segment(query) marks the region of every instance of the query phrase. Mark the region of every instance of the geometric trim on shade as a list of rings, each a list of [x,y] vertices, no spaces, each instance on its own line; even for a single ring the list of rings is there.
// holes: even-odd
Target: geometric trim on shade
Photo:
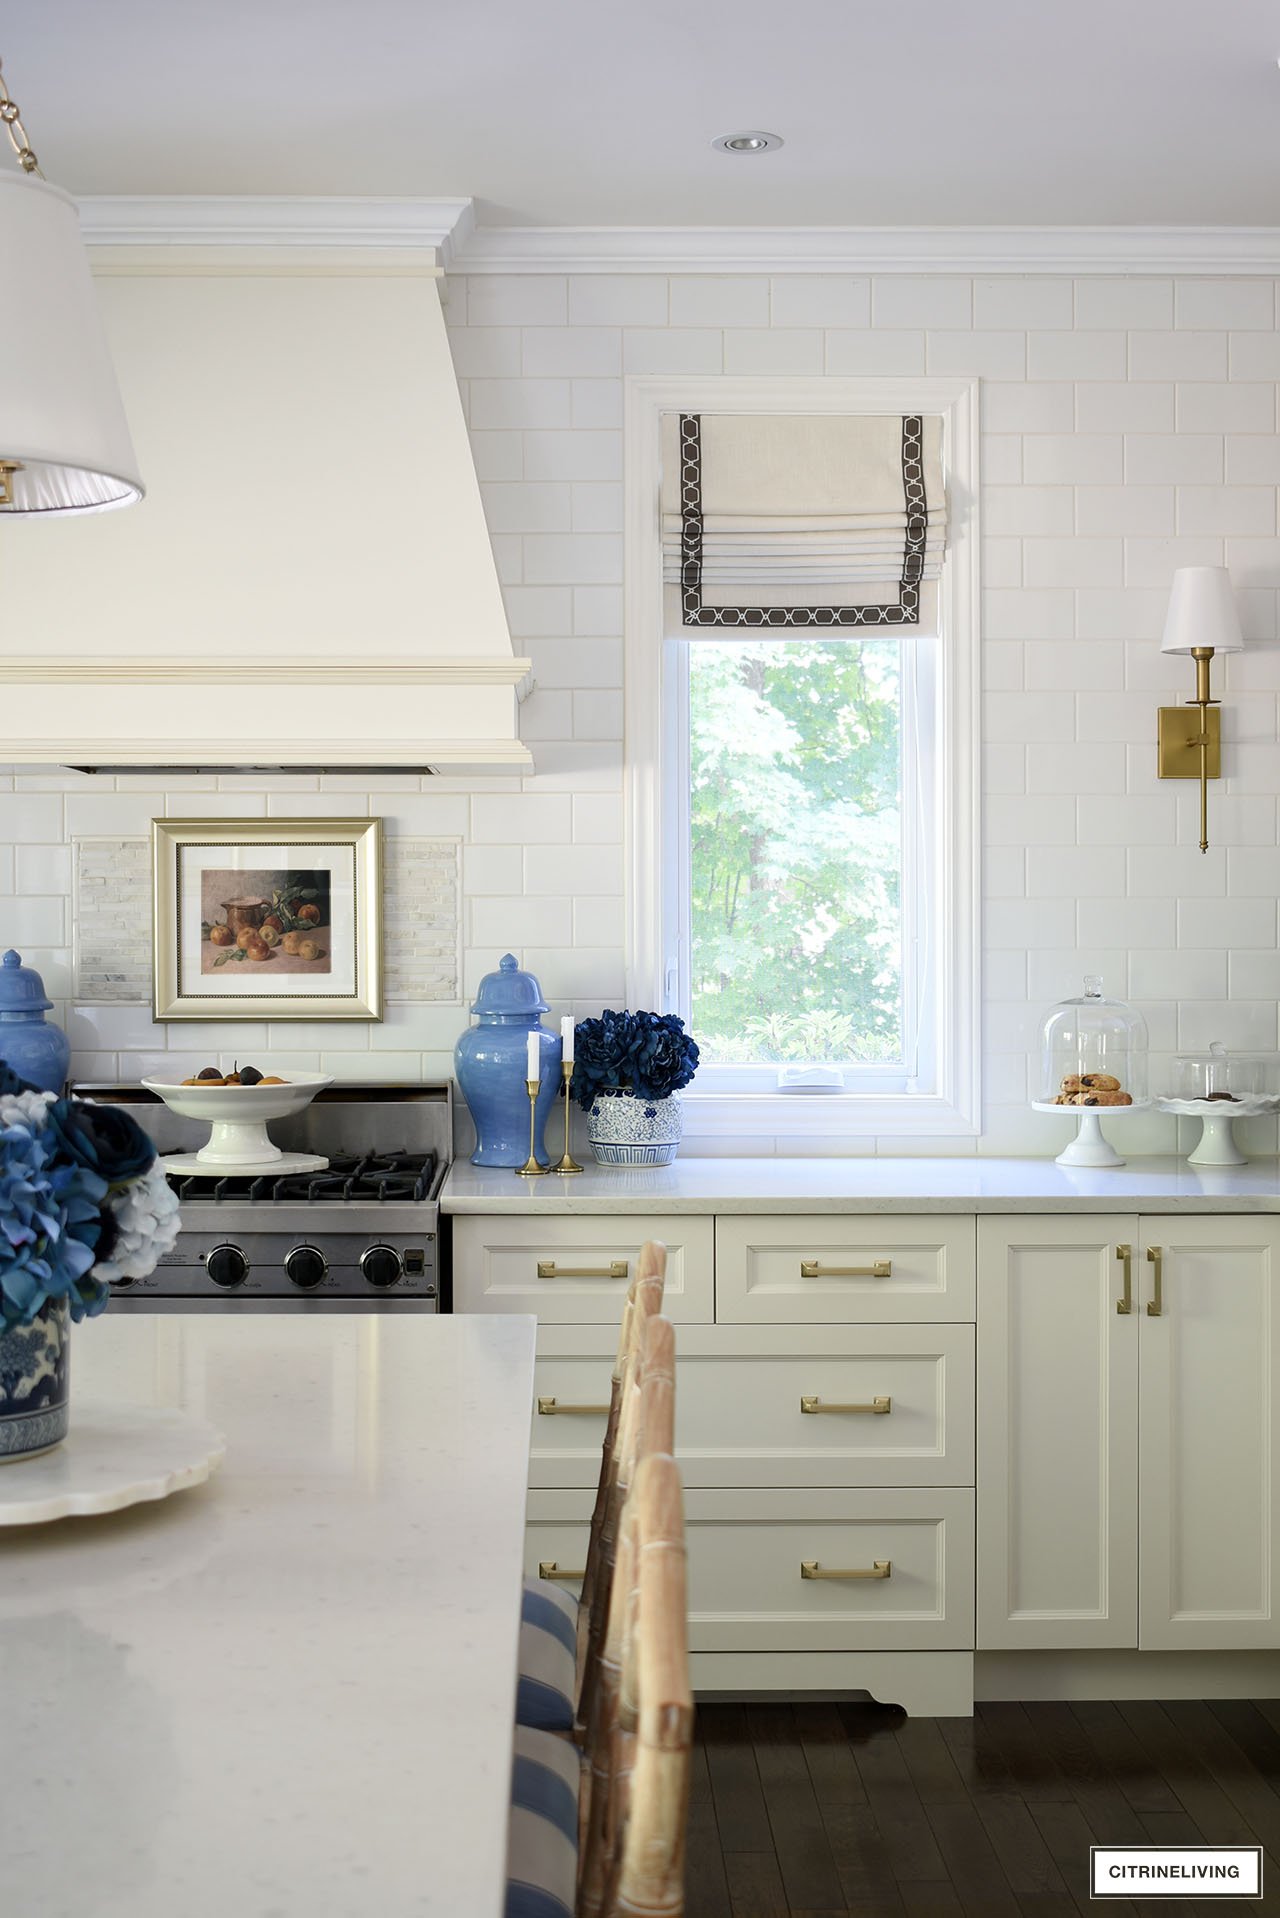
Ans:
[[[896,602],[813,605],[706,605],[703,598],[703,516],[701,462],[701,416],[682,413],[679,420],[680,455],[681,577],[682,624],[687,627],[770,628],[810,628],[915,625],[920,617],[920,583],[923,573],[929,526],[924,470],[923,423],[920,415],[902,417],[901,456],[905,522]]]

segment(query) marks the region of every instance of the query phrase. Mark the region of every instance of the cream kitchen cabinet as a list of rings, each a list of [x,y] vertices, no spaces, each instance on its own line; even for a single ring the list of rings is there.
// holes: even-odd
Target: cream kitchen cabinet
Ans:
[[[1133,1215],[988,1217],[978,1221],[978,1650],[1097,1649],[1239,1651],[1280,1648],[1280,1558],[1271,1496],[1280,1466],[1280,1350],[1280,1223],[1267,1217]]]
[[[714,1316],[714,1235],[712,1219],[655,1215],[573,1217],[519,1215],[512,1217],[459,1218],[453,1224],[454,1311],[536,1314],[540,1323],[607,1325],[615,1347],[623,1301],[642,1243],[651,1238],[667,1245],[667,1274],[663,1310],[673,1321],[711,1321]]]

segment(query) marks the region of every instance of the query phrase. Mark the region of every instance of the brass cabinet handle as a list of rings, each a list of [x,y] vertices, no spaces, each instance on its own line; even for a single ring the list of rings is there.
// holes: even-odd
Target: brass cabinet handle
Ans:
[[[819,1397],[802,1395],[800,1399],[800,1410],[802,1414],[871,1414],[880,1415],[890,1413],[892,1405],[891,1396],[878,1396],[866,1403],[823,1403]]]
[[[892,1260],[880,1260],[868,1265],[838,1266],[822,1266],[818,1260],[802,1260],[800,1264],[800,1275],[804,1278],[813,1278],[826,1276],[887,1278],[892,1275]]]
[[[560,1403],[554,1396],[537,1398],[537,1413],[541,1416],[607,1416],[610,1409],[609,1404],[582,1404]]]
[[[1162,1294],[1162,1271],[1163,1249],[1158,1246],[1148,1246],[1146,1256],[1153,1267],[1153,1295],[1146,1308],[1148,1316],[1162,1316],[1163,1299]]]
[[[828,1569],[821,1567],[818,1561],[801,1561],[800,1572],[802,1580],[828,1580],[855,1581],[888,1579],[891,1575],[891,1560],[874,1560],[871,1569],[860,1568],[850,1569]]]
[[[540,1579],[551,1581],[567,1581],[574,1582],[582,1580],[585,1576],[585,1568],[577,1569],[559,1568],[556,1561],[539,1561],[538,1574]]]
[[[556,1260],[538,1260],[536,1270],[538,1279],[571,1278],[597,1278],[622,1279],[628,1277],[628,1262],[624,1260],[613,1260],[606,1266],[590,1268],[578,1268],[558,1267]]]
[[[1119,1315],[1130,1315],[1132,1311],[1132,1248],[1130,1244],[1118,1244],[1115,1249],[1115,1256],[1122,1263],[1123,1277],[1123,1295],[1116,1303],[1116,1310]]]

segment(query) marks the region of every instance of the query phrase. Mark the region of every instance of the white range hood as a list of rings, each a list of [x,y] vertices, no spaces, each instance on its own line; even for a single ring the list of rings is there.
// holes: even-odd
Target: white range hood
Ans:
[[[49,522],[0,516],[0,762],[110,768],[528,770],[532,760],[517,736],[518,698],[529,686],[530,661],[513,655],[440,306],[442,238],[423,217],[368,223],[364,203],[101,202],[86,224],[113,356],[148,498],[128,512]],[[299,215],[316,205],[343,208],[339,221]]]

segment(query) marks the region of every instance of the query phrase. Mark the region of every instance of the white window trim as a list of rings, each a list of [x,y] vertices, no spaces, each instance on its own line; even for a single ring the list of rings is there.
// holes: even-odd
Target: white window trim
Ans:
[[[799,411],[879,414],[925,412],[942,416],[949,490],[948,551],[940,586],[943,640],[938,663],[941,909],[936,941],[939,976],[949,980],[937,1046],[939,1089],[936,1094],[699,1093],[696,1080],[684,1096],[687,1132],[692,1136],[836,1138],[976,1136],[980,1129],[979,967],[980,951],[979,750],[978,381],[944,379],[667,377],[629,376],[625,381],[625,672],[627,896],[626,966],[627,1004],[661,1010],[668,1002],[662,938],[663,874],[678,852],[663,844],[662,765],[664,714],[661,571],[658,556],[661,415],[666,411],[786,413]]]

